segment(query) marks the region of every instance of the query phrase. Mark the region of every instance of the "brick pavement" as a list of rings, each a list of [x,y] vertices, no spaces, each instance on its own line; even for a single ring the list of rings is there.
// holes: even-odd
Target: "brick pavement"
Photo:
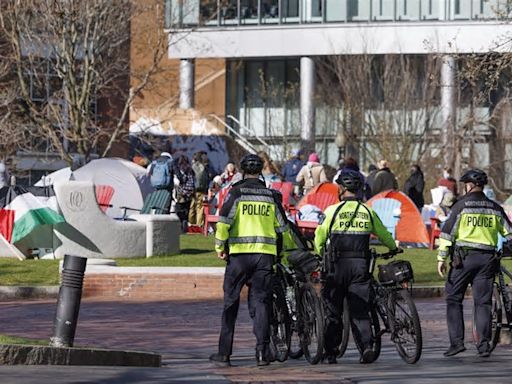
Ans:
[[[404,382],[427,383],[460,382],[463,377],[465,383],[511,382],[503,377],[512,377],[510,362],[512,351],[507,347],[500,347],[490,360],[484,361],[475,357],[471,341],[467,341],[468,351],[461,358],[445,359],[440,355],[446,347],[446,330],[444,324],[444,302],[439,299],[417,300],[422,323],[424,340],[424,354],[418,365],[409,366],[401,361],[388,338],[384,338],[383,353],[378,362],[369,366],[360,366],[354,347],[350,346],[346,356],[337,366],[310,366],[303,359],[273,364],[267,369],[255,368],[253,354],[254,340],[246,306],[242,304],[237,329],[233,360],[235,367],[228,369],[215,369],[207,362],[207,356],[216,349],[220,321],[221,301],[185,302],[119,302],[97,301],[86,299],[82,305],[75,344],[85,346],[153,351],[157,351],[163,354],[165,364],[163,368],[152,371],[123,368],[98,370],[93,374],[99,377],[121,377],[120,381],[105,381],[125,383],[131,382],[127,377],[141,377],[140,382],[168,382],[172,380],[198,382],[275,382],[300,383],[313,382],[346,383],[351,381],[370,383],[400,383]],[[39,338],[50,338],[56,302],[41,301],[0,303],[0,333]],[[90,377],[86,369],[76,368],[71,371],[61,367],[41,367],[36,371],[31,368],[17,370],[11,367],[0,367],[0,377],[18,378],[16,382],[30,382],[29,378],[37,372],[41,378],[52,372],[61,372],[68,380],[63,382],[83,382],[69,380],[72,371]],[[468,319],[470,314],[470,306],[466,304]],[[11,383],[2,379],[1,383]]]

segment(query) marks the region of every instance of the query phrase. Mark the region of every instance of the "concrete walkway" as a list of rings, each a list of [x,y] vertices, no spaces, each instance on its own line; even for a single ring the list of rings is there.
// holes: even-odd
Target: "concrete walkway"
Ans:
[[[303,359],[274,364],[266,368],[255,368],[253,355],[254,343],[252,328],[245,305],[241,305],[233,358],[234,367],[227,369],[212,368],[206,357],[216,349],[220,321],[221,301],[191,302],[98,302],[85,300],[82,305],[75,343],[82,346],[89,346],[149,351],[157,351],[163,354],[164,366],[160,369],[84,367],[40,367],[0,366],[1,384],[28,383],[147,383],[191,382],[222,383],[226,382],[347,383],[479,383],[511,383],[512,371],[512,349],[508,346],[499,346],[490,359],[478,359],[470,338],[467,342],[468,351],[458,357],[447,359],[441,356],[447,345],[444,312],[444,302],[439,299],[422,299],[417,302],[422,321],[424,348],[422,359],[414,366],[407,365],[400,359],[388,337],[384,336],[383,351],[379,360],[371,365],[360,365],[354,346],[350,345],[346,355],[337,366],[317,365],[312,367]],[[56,302],[43,301],[0,303],[0,333],[39,338],[50,338]],[[471,319],[469,302],[467,306],[467,320]]]

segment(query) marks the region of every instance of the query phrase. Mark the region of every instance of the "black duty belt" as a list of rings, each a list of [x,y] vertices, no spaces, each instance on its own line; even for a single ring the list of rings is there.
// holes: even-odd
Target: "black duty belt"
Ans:
[[[369,256],[369,252],[361,251],[335,251],[333,256],[337,259],[348,258],[354,258],[367,259]]]

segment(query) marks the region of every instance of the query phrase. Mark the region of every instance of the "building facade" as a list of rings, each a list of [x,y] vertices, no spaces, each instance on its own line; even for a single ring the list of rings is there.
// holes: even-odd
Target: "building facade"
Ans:
[[[169,37],[168,55],[174,81],[169,88],[177,92],[171,103],[155,112],[157,103],[143,103],[131,117],[132,124],[147,116],[163,121],[162,114],[177,127],[182,115],[204,118],[221,130],[235,136],[245,148],[266,149],[275,159],[284,160],[290,148],[316,148],[325,163],[335,165],[342,154],[355,154],[364,165],[385,153],[368,156],[368,145],[372,140],[373,130],[365,128],[379,107],[368,107],[355,119],[355,110],[347,108],[348,102],[331,103],[319,99],[319,86],[326,88],[325,83],[319,84],[320,62],[326,58],[335,57],[382,56],[397,55],[423,58],[434,57],[438,60],[437,89],[433,102],[435,113],[428,115],[428,143],[432,148],[430,155],[439,158],[439,164],[491,166],[505,176],[497,182],[500,188],[512,189],[512,177],[506,175],[512,156],[512,134],[508,125],[510,107],[503,96],[498,100],[473,103],[456,102],[465,99],[458,75],[461,58],[509,50],[507,39],[512,30],[509,21],[512,1],[505,0],[165,0],[165,28]],[[422,106],[411,106],[415,116],[421,115]],[[361,126],[356,136],[349,132],[355,124]],[[183,128],[173,130],[187,134],[187,124],[182,124]]]

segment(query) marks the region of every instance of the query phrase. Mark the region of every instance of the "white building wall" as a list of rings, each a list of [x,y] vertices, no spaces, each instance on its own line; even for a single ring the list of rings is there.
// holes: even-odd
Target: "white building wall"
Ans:
[[[206,28],[169,34],[169,58],[218,58],[287,57],[347,54],[394,54],[459,53],[487,52],[491,50],[509,50],[508,45],[499,44],[512,33],[512,25],[504,22],[452,21],[442,22],[361,23],[278,26],[246,26],[238,28]]]

